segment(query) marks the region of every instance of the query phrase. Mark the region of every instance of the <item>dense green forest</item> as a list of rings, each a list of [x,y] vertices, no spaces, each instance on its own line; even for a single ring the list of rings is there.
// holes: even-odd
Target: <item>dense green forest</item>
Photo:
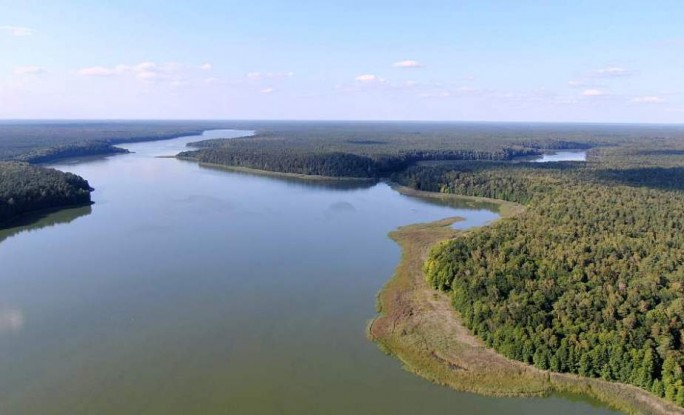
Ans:
[[[2,121],[0,125],[0,160],[28,161],[33,163],[54,161],[62,158],[116,153],[125,151],[114,146],[125,143],[168,139],[184,135],[195,135],[209,129],[231,128],[229,122],[192,121],[29,121]]]
[[[680,127],[627,126],[546,124],[453,123],[329,122],[252,122],[234,123],[235,128],[256,129],[257,136],[234,139],[210,139],[191,144],[198,149],[181,153],[180,157],[195,159],[201,162],[253,168],[278,172],[334,176],[369,177],[383,177],[402,170],[418,162],[437,160],[474,160],[503,161],[540,154],[548,149],[587,149],[599,147],[627,145],[645,140],[662,141],[674,136],[684,136],[684,129]]]
[[[236,121],[219,123],[126,123],[0,124],[0,159],[46,162],[58,157],[118,151],[114,144],[193,134],[210,127],[258,130],[255,137],[205,140],[194,144],[196,149],[178,155],[207,163],[322,176],[383,177],[416,189],[503,199],[527,205],[524,214],[471,232],[437,247],[426,264],[427,278],[435,288],[452,292],[453,302],[469,329],[502,354],[543,368],[634,384],[684,406],[684,127],[664,126],[438,123],[266,122]],[[31,210],[90,202],[88,183],[80,177],[22,163],[0,163],[0,226]],[[588,162],[530,163],[519,157],[539,154],[548,149],[588,149]]]
[[[548,163],[452,162],[434,166],[418,165],[393,175],[393,180],[418,189],[498,198],[527,204],[528,209],[521,216],[500,221],[492,226],[475,230],[435,248],[425,266],[427,278],[433,287],[451,292],[454,305],[469,329],[502,354],[541,368],[633,384],[684,406],[684,140],[671,137],[598,149],[589,163]]]
[[[546,369],[633,384],[684,406],[684,128],[647,126],[447,124],[347,124],[327,129],[325,125],[312,125],[304,131],[297,124],[260,129],[256,137],[228,140],[208,140],[196,144],[199,149],[182,155],[204,162],[286,172],[334,176],[385,177],[416,189],[504,199],[528,205],[525,214],[469,233],[436,248],[425,266],[429,281],[435,288],[451,291],[454,305],[470,330],[503,355]],[[551,149],[588,149],[588,162],[530,163],[521,158]]]
[[[87,181],[77,175],[61,172],[57,170],[33,166],[23,162],[0,162],[0,227],[6,226],[19,217],[30,212],[58,207],[81,205],[91,203],[90,195],[91,189]]]

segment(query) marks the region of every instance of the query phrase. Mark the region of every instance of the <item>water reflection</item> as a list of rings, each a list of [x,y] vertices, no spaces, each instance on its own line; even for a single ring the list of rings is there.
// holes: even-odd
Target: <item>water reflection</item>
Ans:
[[[81,217],[92,214],[92,207],[89,205],[80,207],[65,209],[55,212],[42,212],[24,216],[19,220],[10,228],[0,230],[0,242],[24,232],[31,232],[46,228],[53,227],[62,224],[68,224]]]
[[[534,162],[541,163],[551,162],[574,161],[586,161],[587,157],[587,152],[583,150],[581,151],[558,151],[541,155],[541,156],[530,161]]]
[[[206,170],[229,172],[239,176],[246,176],[251,177],[258,176],[268,180],[286,183],[303,188],[315,189],[342,190],[358,190],[371,188],[378,183],[376,180],[368,179],[360,179],[356,180],[352,179],[339,180],[333,179],[310,179],[301,177],[280,175],[268,172],[252,171],[242,171],[230,168],[213,165],[199,164],[200,168]],[[196,163],[191,161],[181,161],[188,163]]]
[[[433,200],[402,196],[385,183],[315,182],[226,172],[172,159],[154,158],[172,145],[155,149],[153,144],[129,145],[134,153],[81,164],[57,166],[87,178],[98,191],[93,194],[95,214],[72,225],[27,233],[0,244],[0,313],[3,327],[14,332],[0,340],[0,405],[2,414],[224,414],[280,413],[285,414],[430,414],[461,413],[525,415],[576,413],[604,415],[612,412],[558,398],[504,399],[465,394],[439,387],[401,369],[400,361],[382,354],[365,336],[365,322],[376,314],[375,297],[397,265],[401,250],[386,234],[400,226],[461,215],[472,226],[481,225],[497,215],[466,199]],[[56,213],[26,229],[71,221],[90,212],[89,208]]]

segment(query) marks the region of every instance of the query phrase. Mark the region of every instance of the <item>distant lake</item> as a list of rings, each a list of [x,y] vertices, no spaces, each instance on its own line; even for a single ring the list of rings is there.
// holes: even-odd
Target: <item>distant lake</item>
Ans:
[[[228,130],[172,140],[127,145],[135,153],[58,164],[54,167],[84,176],[95,189],[93,207],[60,211],[24,226],[0,232],[0,407],[1,415],[154,414],[432,414],[599,415],[615,413],[587,401],[558,397],[528,399],[492,398],[458,392],[436,385],[403,370],[397,360],[383,353],[365,337],[366,322],[375,316],[375,297],[399,261],[400,249],[386,234],[398,226],[456,216],[467,218],[462,227],[483,225],[499,216],[483,206],[461,203],[446,205],[400,195],[384,183],[367,184],[304,182],[203,168],[195,163],[154,156],[177,154],[189,142],[212,137],[237,137],[248,132]]]
[[[534,162],[538,162],[542,163],[549,162],[574,161],[586,161],[587,153],[586,149],[581,151],[559,151],[542,155],[530,161]]]

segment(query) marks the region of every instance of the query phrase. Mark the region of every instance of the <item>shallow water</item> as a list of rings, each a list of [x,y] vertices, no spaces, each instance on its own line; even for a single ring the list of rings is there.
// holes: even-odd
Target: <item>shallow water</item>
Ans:
[[[196,137],[127,146],[136,153],[55,165],[86,177],[95,189],[93,207],[73,209],[42,217],[32,224],[0,232],[0,412],[4,414],[426,414],[608,414],[612,412],[585,402],[556,397],[533,399],[497,399],[456,392],[432,384],[403,370],[397,360],[384,355],[365,336],[366,322],[375,315],[375,297],[398,263],[400,250],[386,235],[397,226],[455,216],[467,218],[460,226],[480,226],[498,215],[473,204],[446,206],[400,195],[383,183],[362,185],[313,183],[258,176],[201,167],[195,163],[154,156],[176,154],[188,142],[207,137]],[[212,135],[234,137],[241,132],[223,131]]]

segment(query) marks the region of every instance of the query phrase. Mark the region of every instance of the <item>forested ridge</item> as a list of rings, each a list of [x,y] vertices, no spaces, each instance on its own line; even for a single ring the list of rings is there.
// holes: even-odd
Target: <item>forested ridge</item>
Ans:
[[[184,135],[195,135],[209,129],[231,128],[227,122],[195,121],[5,121],[0,123],[0,161],[25,161],[33,163],[54,161],[63,158],[126,152],[116,146],[117,144],[168,139]]]
[[[527,211],[518,217],[502,220],[491,226],[471,231],[434,249],[425,265],[428,281],[435,288],[451,292],[453,304],[469,329],[496,350],[508,357],[546,369],[632,384],[684,406],[684,140],[669,138],[599,149],[590,163],[549,163],[452,162],[437,166],[414,166],[393,176],[393,180],[418,189],[498,198],[527,204]]]
[[[414,138],[415,142],[404,142],[396,137],[386,142],[369,140],[355,140],[353,135],[340,142],[332,130],[320,136],[302,139],[300,135],[287,139],[267,133],[254,137],[225,140],[218,139],[202,141],[192,145],[201,149],[179,153],[178,157],[195,159],[200,162],[244,167],[277,172],[340,177],[380,178],[401,170],[416,162],[424,160],[509,160],[513,158],[540,154],[539,149],[527,148],[520,145],[507,143],[482,145],[468,148],[454,136],[450,146],[431,141],[429,137]]]
[[[244,122],[236,124],[236,128],[257,129],[256,136],[236,139],[212,139],[191,143],[196,149],[181,153],[179,157],[195,159],[200,162],[244,167],[277,172],[315,175],[376,178],[388,176],[419,162],[439,160],[508,161],[528,156],[537,156],[550,149],[587,149],[627,145],[645,140],[660,141],[676,136],[684,136],[684,128],[667,126],[629,126],[582,124],[451,123],[397,122]]]
[[[21,215],[38,210],[57,207],[81,205],[91,203],[90,195],[91,189],[87,181],[79,176],[70,173],[66,173],[53,169],[39,167],[19,162],[0,162],[0,227],[6,226]]]

